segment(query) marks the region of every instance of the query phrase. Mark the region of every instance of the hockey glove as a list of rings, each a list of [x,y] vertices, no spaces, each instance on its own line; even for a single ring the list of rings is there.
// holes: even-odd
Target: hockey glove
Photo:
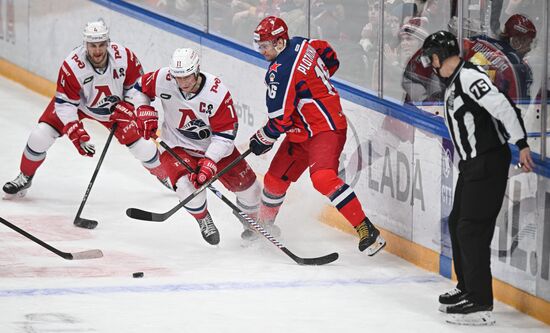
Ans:
[[[277,138],[270,138],[261,127],[250,139],[249,147],[252,152],[256,155],[261,155],[271,150]]]
[[[69,138],[73,143],[81,155],[86,156],[92,157],[95,152],[95,147],[93,144],[89,143],[90,137],[86,131],[84,130],[83,125],[80,121],[73,121],[65,125],[63,131]]]
[[[136,116],[134,112],[134,108],[132,104],[124,101],[120,101],[111,108],[112,113],[110,117],[110,121],[118,122],[120,128],[124,124],[130,123],[132,121],[136,120]]]
[[[158,112],[152,106],[146,105],[142,105],[137,108],[137,123],[140,135],[144,137],[144,139],[149,140],[150,138],[155,136],[158,129]]]
[[[132,144],[141,138],[136,121],[132,121],[128,122],[119,123],[119,124],[115,131],[114,135],[122,145],[128,145]]]
[[[215,162],[210,159],[205,157],[206,158],[201,158],[198,162],[198,171],[189,175],[190,180],[196,188],[198,188],[211,179],[217,172],[217,166]]]

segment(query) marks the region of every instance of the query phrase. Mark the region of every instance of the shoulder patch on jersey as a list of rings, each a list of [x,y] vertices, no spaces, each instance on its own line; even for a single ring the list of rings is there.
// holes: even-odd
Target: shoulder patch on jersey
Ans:
[[[485,80],[486,79],[481,79],[481,78],[472,83],[473,84],[469,87],[469,91],[479,100],[480,99],[487,94],[490,90],[491,89],[489,85]]]
[[[161,93],[160,96],[162,99],[166,99],[167,100],[171,98],[172,96],[169,94]]]
[[[88,83],[92,81],[93,80],[93,76],[90,76],[86,78],[83,80],[83,85]]]

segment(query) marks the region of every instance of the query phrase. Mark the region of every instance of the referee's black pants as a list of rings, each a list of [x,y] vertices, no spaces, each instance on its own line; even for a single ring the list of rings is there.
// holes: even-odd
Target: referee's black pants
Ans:
[[[458,280],[457,288],[468,293],[470,300],[481,305],[493,305],[492,278],[490,264],[490,246],[494,231],[497,217],[501,208],[506,188],[511,155],[508,145],[506,144],[498,148],[459,163],[459,176],[455,191],[453,206],[449,219],[449,228],[452,246],[454,265]]]

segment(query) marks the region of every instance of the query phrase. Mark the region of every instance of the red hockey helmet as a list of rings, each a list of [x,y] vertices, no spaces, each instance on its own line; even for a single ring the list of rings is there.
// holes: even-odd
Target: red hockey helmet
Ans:
[[[289,38],[288,32],[288,28],[285,22],[281,18],[273,16],[266,17],[259,23],[254,32],[254,40],[256,43],[266,41],[272,41],[281,38],[288,40]]]
[[[536,37],[536,28],[532,21],[526,16],[521,14],[514,14],[506,21],[503,32],[504,36],[509,38],[514,37],[528,37],[532,39]]]

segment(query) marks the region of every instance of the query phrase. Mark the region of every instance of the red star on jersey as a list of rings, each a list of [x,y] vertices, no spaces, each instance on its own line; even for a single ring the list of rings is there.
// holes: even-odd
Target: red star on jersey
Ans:
[[[277,72],[278,67],[282,66],[280,65],[282,64],[279,64],[276,62],[272,64],[269,68],[269,72]]]

